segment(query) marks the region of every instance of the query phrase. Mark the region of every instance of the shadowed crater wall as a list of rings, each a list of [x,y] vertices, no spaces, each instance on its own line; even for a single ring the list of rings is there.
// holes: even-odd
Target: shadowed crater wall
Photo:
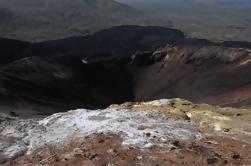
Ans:
[[[105,30],[89,35],[39,43],[30,43],[5,39],[0,40],[1,47],[0,90],[1,105],[3,112],[15,112],[15,114],[24,116],[50,114],[56,112],[82,107],[94,109],[106,107],[111,104],[129,101],[144,101],[163,98],[182,98],[197,102],[204,102],[217,105],[240,107],[244,106],[248,107],[251,103],[251,78],[249,74],[251,70],[251,63],[250,43],[240,42],[213,43],[208,40],[185,38],[182,32],[178,30],[158,27],[121,26]]]

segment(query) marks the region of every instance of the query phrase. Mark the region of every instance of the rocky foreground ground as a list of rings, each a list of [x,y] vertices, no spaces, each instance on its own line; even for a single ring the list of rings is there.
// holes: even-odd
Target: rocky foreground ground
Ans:
[[[103,110],[91,110],[81,109],[55,114],[44,119],[22,119],[4,116],[1,117],[0,138],[0,143],[1,161],[2,165],[59,165],[57,166],[67,165],[165,165],[251,165],[251,109],[222,108],[204,104],[194,104],[188,101],[180,99],[167,99],[141,103],[125,103],[121,105],[113,105]]]

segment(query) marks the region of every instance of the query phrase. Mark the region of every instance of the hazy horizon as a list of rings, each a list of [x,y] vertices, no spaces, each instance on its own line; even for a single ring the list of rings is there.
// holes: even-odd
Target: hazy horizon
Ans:
[[[204,8],[205,10],[205,7],[221,7],[224,11],[224,9],[228,10],[228,9],[233,7],[238,8],[241,6],[242,7],[246,7],[251,6],[251,1],[249,0],[237,0],[239,1],[233,0],[174,0],[176,1],[170,0],[124,0],[114,0],[121,3],[123,3],[132,7],[137,7],[137,8],[154,10],[155,9],[169,9],[174,7],[179,8],[184,8],[188,9]],[[215,9],[216,8],[212,9],[215,10]]]

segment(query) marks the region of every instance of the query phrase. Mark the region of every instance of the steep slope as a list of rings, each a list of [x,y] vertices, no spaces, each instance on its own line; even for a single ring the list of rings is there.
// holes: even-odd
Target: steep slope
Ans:
[[[242,48],[230,48],[219,46],[192,46],[181,44],[176,44],[178,45],[164,47],[154,52],[155,51],[144,52],[136,54],[134,58],[136,63],[136,67],[133,67],[132,71],[134,78],[134,92],[136,101],[140,100],[141,101],[150,100],[158,98],[169,98],[176,97],[188,99],[197,102],[204,102],[218,105],[231,106],[246,106],[251,104],[251,81],[250,73],[251,71],[251,50]],[[162,55],[160,62],[153,61],[154,57]]]
[[[143,50],[152,46],[183,39],[183,33],[177,30],[155,27],[151,27],[147,28],[134,26],[122,26],[103,31],[83,37],[77,37],[61,40],[45,42],[37,44],[32,44],[29,49],[25,54],[25,58],[17,59],[10,64],[6,63],[1,69],[0,78],[0,84],[1,90],[0,94],[1,102],[1,106],[8,105],[2,110],[7,111],[14,110],[22,114],[31,111],[40,114],[55,112],[59,110],[66,110],[79,107],[92,108],[102,108],[114,103],[120,103],[133,100],[132,86],[130,82],[132,79],[125,65],[130,61],[130,55],[138,49]]]

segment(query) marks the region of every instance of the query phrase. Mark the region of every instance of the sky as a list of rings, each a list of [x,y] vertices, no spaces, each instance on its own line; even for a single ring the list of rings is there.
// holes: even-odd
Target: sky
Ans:
[[[135,7],[140,9],[157,10],[161,11],[166,10],[183,10],[181,9],[188,10],[186,9],[193,10],[206,10],[210,9],[212,11],[216,10],[214,9],[225,11],[223,10],[228,10],[232,11],[232,9],[237,8],[235,9],[244,8],[247,6],[251,6],[251,0],[115,0],[121,3],[124,3],[132,7]]]
[[[203,4],[208,4],[206,5],[213,4],[223,4],[227,5],[232,4],[238,5],[239,4],[251,4],[251,0],[116,0],[116,1],[131,5],[143,6],[152,5],[154,5],[151,7],[159,6],[159,7],[163,5],[165,6],[168,5],[175,5],[179,4],[180,5],[184,5],[184,4],[188,5],[192,3]]]

